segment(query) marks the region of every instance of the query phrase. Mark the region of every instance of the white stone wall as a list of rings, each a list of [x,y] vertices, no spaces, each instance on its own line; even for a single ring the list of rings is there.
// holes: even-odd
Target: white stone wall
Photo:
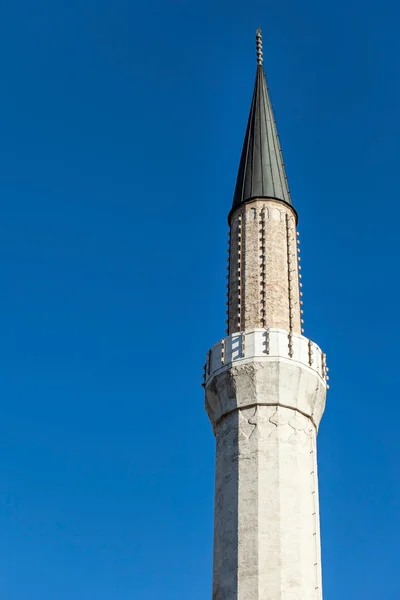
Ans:
[[[270,330],[269,355],[263,343],[264,330],[256,330],[243,336],[230,336],[222,345],[229,349],[221,361],[221,341],[208,356],[209,364],[206,379],[206,407],[215,432],[217,445],[216,458],[214,559],[213,600],[321,600],[322,596],[316,448],[316,433],[325,405],[326,385],[324,356],[315,344],[314,355],[320,357],[310,366],[309,341],[301,336],[294,336],[297,355],[288,348],[288,332]],[[244,349],[238,342],[244,339]]]
[[[317,503],[318,488],[315,455],[315,429],[308,418],[290,409],[274,406],[255,406],[231,413],[216,428],[217,446],[215,500],[215,531],[213,600],[305,600],[322,598],[319,529]]]
[[[296,362],[312,369],[326,382],[328,378],[328,371],[325,354],[321,350],[318,345],[302,335],[292,334],[284,330],[272,329],[255,329],[230,335],[216,343],[208,353],[205,374],[205,383],[217,372],[238,360],[242,362],[275,358],[290,359],[290,363]]]

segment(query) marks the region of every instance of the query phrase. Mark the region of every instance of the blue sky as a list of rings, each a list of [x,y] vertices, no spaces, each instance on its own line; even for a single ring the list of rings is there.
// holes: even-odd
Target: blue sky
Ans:
[[[1,418],[0,423],[0,594],[8,600],[170,600],[211,598],[214,439],[203,408],[202,367],[206,350],[223,335],[227,217],[229,211],[255,74],[254,31],[258,25],[264,29],[265,61],[294,202],[300,218],[306,333],[327,351],[332,384],[319,438],[319,455],[325,600],[397,600],[400,513],[398,360],[399,354],[399,190],[400,88],[399,7],[395,1],[341,0],[329,4],[315,0],[270,2],[209,1],[133,2],[126,0],[15,0],[0,7],[0,325]]]

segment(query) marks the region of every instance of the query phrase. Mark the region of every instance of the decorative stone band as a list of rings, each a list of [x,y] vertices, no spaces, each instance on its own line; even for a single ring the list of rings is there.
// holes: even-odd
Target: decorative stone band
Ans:
[[[293,334],[281,329],[255,329],[244,332],[232,334],[214,345],[207,355],[207,360],[204,371],[204,386],[206,390],[206,407],[214,426],[224,416],[235,410],[256,405],[279,405],[296,410],[312,420],[317,429],[324,409],[327,384],[327,375],[326,356],[316,344],[301,335]]]
[[[327,374],[326,356],[316,344],[302,335],[292,334],[280,329],[255,329],[246,332],[233,334],[223,339],[213,346],[207,354],[207,361],[205,367],[204,380],[205,384],[216,372],[228,368],[237,361],[245,362],[246,360],[280,358],[290,359],[294,362],[298,362],[312,369],[326,382],[329,378]]]

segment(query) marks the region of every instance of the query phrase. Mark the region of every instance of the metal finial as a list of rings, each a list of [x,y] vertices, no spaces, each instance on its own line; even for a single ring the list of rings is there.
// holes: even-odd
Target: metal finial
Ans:
[[[263,50],[262,33],[261,29],[257,29],[256,34],[256,42],[257,60],[257,64],[259,65],[263,65]]]

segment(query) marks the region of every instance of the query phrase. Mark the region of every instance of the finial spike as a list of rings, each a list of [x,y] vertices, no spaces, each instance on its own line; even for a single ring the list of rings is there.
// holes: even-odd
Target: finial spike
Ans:
[[[256,32],[256,44],[257,60],[257,64],[259,65],[263,65],[263,49],[262,32],[260,28],[258,28]]]

